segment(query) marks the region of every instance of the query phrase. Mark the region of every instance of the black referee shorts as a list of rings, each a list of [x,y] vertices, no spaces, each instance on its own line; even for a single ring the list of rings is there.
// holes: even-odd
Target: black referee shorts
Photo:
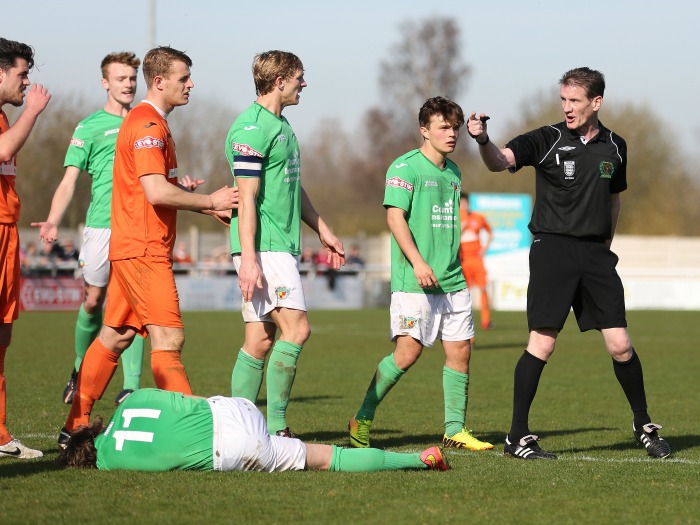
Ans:
[[[529,256],[530,274],[527,297],[527,313],[529,330],[551,328],[562,329],[571,308],[573,308],[581,332],[594,329],[626,327],[624,292],[621,280],[615,269],[618,258],[605,243],[552,234],[537,234],[532,243]]]

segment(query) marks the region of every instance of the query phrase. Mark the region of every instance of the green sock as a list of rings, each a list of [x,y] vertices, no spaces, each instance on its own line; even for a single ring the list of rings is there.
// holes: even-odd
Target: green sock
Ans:
[[[469,374],[460,373],[445,366],[443,369],[443,387],[445,411],[445,435],[450,437],[461,431],[465,425],[466,413],[468,397]]]
[[[414,469],[425,469],[429,467],[421,461],[419,453],[400,453],[371,448],[361,449],[349,449],[343,448],[333,445],[333,451],[330,470],[340,472],[371,472],[385,470]]]
[[[142,371],[142,367],[144,348],[144,338],[138,335],[134,339],[131,344],[121,355],[124,379],[123,389],[138,390],[140,386],[140,379]]]
[[[254,403],[257,399],[263,380],[264,359],[257,359],[249,355],[242,349],[240,349],[232,374],[231,381],[232,396],[244,398],[249,400]]]
[[[396,365],[393,353],[384,358],[379,364],[376,372],[364,398],[362,405],[356,415],[356,419],[364,419],[373,420],[377,407],[405,372]]]
[[[268,430],[272,434],[287,427],[286,418],[286,411],[289,401],[290,394],[296,373],[296,364],[302,347],[290,342],[278,340],[274,345],[270,357],[267,370],[267,422]]]
[[[74,368],[78,370],[87,350],[97,336],[102,324],[102,310],[94,314],[90,314],[86,312],[81,304],[78,314],[75,330],[75,350],[76,356]]]

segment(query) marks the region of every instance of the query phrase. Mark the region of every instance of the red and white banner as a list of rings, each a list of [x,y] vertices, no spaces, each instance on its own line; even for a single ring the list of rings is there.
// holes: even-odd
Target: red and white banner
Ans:
[[[84,288],[83,280],[69,277],[61,278],[21,278],[20,305],[21,311],[65,311],[78,310],[83,300]]]

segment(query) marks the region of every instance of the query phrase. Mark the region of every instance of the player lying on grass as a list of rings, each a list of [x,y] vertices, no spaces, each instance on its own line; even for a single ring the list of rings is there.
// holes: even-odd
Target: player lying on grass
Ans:
[[[448,470],[448,465],[438,447],[431,447],[420,453],[401,453],[372,449],[345,449],[334,445],[308,444],[294,438],[270,436],[263,415],[252,402],[242,398],[213,397],[202,398],[156,389],[142,389],[133,393],[121,404],[105,427],[100,418],[74,431],[59,456],[59,463],[68,467],[113,470],[165,471],[172,470],[222,470],[274,472],[305,469],[350,472],[409,469]]]

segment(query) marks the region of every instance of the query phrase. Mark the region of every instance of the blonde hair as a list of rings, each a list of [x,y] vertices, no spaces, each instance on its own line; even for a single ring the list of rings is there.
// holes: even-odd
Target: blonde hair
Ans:
[[[256,93],[259,96],[267,94],[273,90],[276,78],[280,77],[288,79],[294,76],[298,70],[304,71],[303,65],[300,59],[295,55],[289,52],[276,50],[266,51],[255,56],[252,68]]]

